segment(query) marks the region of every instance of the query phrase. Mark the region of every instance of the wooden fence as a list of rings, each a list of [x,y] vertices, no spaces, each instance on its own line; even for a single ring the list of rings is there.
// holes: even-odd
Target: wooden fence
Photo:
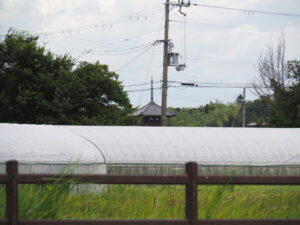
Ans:
[[[284,176],[280,177],[276,176],[231,176],[197,176],[197,164],[193,162],[186,163],[186,174],[175,176],[156,176],[98,175],[65,175],[33,174],[18,174],[18,162],[13,160],[6,163],[7,169],[7,174],[0,175],[0,183],[7,186],[6,209],[7,219],[0,220],[0,225],[105,225],[195,225],[284,225],[300,225],[300,219],[219,219],[198,219],[197,185],[223,185],[227,184],[240,185],[300,185],[300,176]],[[185,219],[163,220],[72,220],[27,220],[18,218],[18,184],[45,184],[63,182],[70,179],[74,179],[79,183],[84,182],[102,184],[141,184],[180,185],[185,185],[186,204],[185,205]]]

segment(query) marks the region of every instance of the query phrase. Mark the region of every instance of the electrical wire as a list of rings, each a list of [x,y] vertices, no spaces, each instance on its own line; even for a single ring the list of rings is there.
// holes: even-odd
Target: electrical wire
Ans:
[[[156,5],[156,6],[146,9],[142,10],[117,18],[103,22],[101,22],[90,24],[65,28],[61,28],[61,29],[55,31],[43,32],[35,32],[18,28],[16,28],[16,29],[32,33],[33,35],[37,35],[47,37],[48,35],[67,34],[77,34],[81,32],[79,31],[83,31],[98,28],[107,28],[107,27],[111,28],[115,25],[129,21],[135,18],[133,17],[136,16],[136,18],[140,18],[143,16],[146,18],[153,15],[160,14],[162,10],[160,10],[156,13],[145,13],[145,12],[160,8],[163,6],[159,5]],[[6,26],[0,25],[0,27],[4,28],[9,26]]]
[[[239,66],[244,67],[257,68],[253,62],[253,64],[240,61],[236,60],[230,60],[218,58],[208,57],[204,57],[198,56],[188,55],[188,58],[192,60],[196,60],[207,63],[218,63],[230,65]]]
[[[113,42],[103,42],[94,40],[90,40],[79,38],[69,37],[65,38],[61,37],[62,38],[52,37],[47,37],[47,39],[51,39],[55,40],[66,41],[70,42],[71,41],[75,42],[79,41],[84,43],[79,43],[86,45],[86,43],[92,44],[96,46],[100,46],[99,45],[104,47],[111,48],[117,44],[121,44],[120,43],[129,41],[145,35],[147,35],[151,33],[153,33],[158,30],[156,29],[155,29],[147,32],[140,33],[136,35],[127,37],[128,38],[123,38],[120,40]],[[43,38],[42,36],[41,38]]]
[[[237,26],[233,25],[219,24],[207,23],[192,21],[173,20],[172,20],[169,21],[171,22],[186,23],[190,24],[194,24],[208,26],[222,27],[230,29],[235,28],[246,30],[254,30],[259,31],[263,30],[264,31],[277,32],[277,33],[282,31],[278,30],[274,30],[270,28],[259,28],[251,27]],[[300,35],[300,32],[286,31],[283,33],[290,34]]]
[[[139,54],[137,55],[126,63],[117,69],[116,72],[119,72],[120,71],[129,65],[133,62],[138,59],[148,51],[151,49],[149,48],[147,48]]]
[[[185,97],[195,99],[210,100],[212,99],[210,98],[205,98],[196,96],[192,96],[179,94],[173,94],[172,92],[171,96]]]
[[[152,83],[150,82],[144,82],[146,83],[133,84],[122,86],[126,88],[127,87],[142,86],[146,85],[150,85]],[[153,84],[162,82],[160,81],[157,81],[153,82]]]
[[[253,87],[253,85],[246,84],[240,85],[228,85],[222,84],[224,85],[205,85],[187,86],[182,86],[168,85],[168,88],[189,88],[187,87],[192,88],[251,88],[251,89],[256,87]],[[143,89],[125,90],[127,92],[138,92],[142,91],[142,92],[147,90],[151,90],[151,88],[144,89],[143,87]],[[156,87],[152,89],[158,90],[156,89],[162,89],[162,87]],[[268,88],[266,87],[260,87],[263,88]]]
[[[142,91],[143,92],[144,91],[151,90],[151,88],[145,88],[147,89],[142,89],[128,90],[124,90],[127,92],[138,92]],[[153,88],[153,90],[158,90],[163,88],[161,87],[155,87],[157,88]]]
[[[143,13],[157,8],[161,8],[161,5],[157,5],[148,9],[143,10],[124,16],[114,19],[113,19],[110,21],[103,22],[85,25],[73,27],[71,27],[50,32],[39,32],[34,34],[39,35],[43,35],[47,36],[48,35],[63,34],[67,34],[78,33],[81,31],[88,30],[96,28],[103,28],[108,27],[112,28],[112,26],[122,23],[129,21],[127,20],[132,20],[132,19],[134,16],[143,15],[147,18],[152,15],[156,15],[158,13],[149,13],[147,14]]]
[[[195,88],[256,88],[251,85],[198,85],[196,86],[170,86],[168,87],[180,88],[184,88],[188,87]],[[266,87],[260,87],[263,88],[268,88]]]
[[[92,49],[91,54],[100,55],[118,55],[131,54],[146,48],[146,49],[153,46],[153,41],[141,45],[132,47],[127,49],[119,50],[113,50],[101,51],[93,50]]]
[[[186,83],[194,83],[196,85],[200,84],[203,85],[231,85],[246,86],[244,85],[248,86],[253,84],[246,83],[242,84],[244,83],[227,82],[209,82],[193,81],[188,82],[184,81],[185,82],[181,81],[167,81],[170,83],[175,83],[179,84]]]
[[[238,60],[233,60],[217,57],[212,57],[202,56],[192,55],[188,55],[189,57],[200,58],[210,60],[215,60],[227,62],[234,63],[238,63],[247,65],[251,65],[251,66],[255,63],[246,61]]]
[[[153,48],[149,63],[148,65],[146,74],[145,78],[145,82],[146,82],[149,75],[150,69],[152,64],[153,58],[153,57],[155,53],[156,48]],[[156,39],[154,40],[157,40],[161,31],[163,24],[164,14],[161,18],[161,19],[158,31],[156,35]],[[142,92],[139,99],[139,104],[138,104],[139,106],[143,97],[144,92]]]
[[[196,59],[203,62],[212,63],[216,63],[227,64],[237,66],[248,67],[253,68],[257,67],[255,65],[255,63],[247,62],[246,61],[232,60],[226,59],[214,57],[206,57],[194,55],[186,55],[186,58],[189,59],[194,60]]]
[[[197,4],[193,4],[191,5],[202,7],[212,8],[216,9],[229,10],[234,11],[238,11],[242,12],[246,14],[253,14],[257,13],[260,14],[264,14],[280,16],[298,17],[300,17],[300,14],[290,13],[281,12],[269,11],[257,10],[249,9],[235,8],[227,7],[212,5],[203,4],[199,4],[195,3]]]
[[[123,39],[119,41],[111,43],[107,43],[98,41],[81,39],[77,38],[73,38],[69,37],[67,39],[63,39],[51,37],[46,38],[49,39],[50,39],[62,41],[66,41],[68,42],[73,41],[77,42],[78,41],[80,42],[77,44],[81,44],[86,46],[86,43],[89,43],[89,45],[93,45],[99,47],[99,46],[111,49],[115,49],[112,46],[120,43],[124,41],[128,41],[135,38],[157,31],[157,29],[156,29],[149,32],[145,32],[134,36],[128,37],[130,38]],[[137,52],[137,51],[133,50],[137,47],[133,47],[133,49],[128,49],[133,51],[117,53],[117,51],[123,51],[121,50],[113,50],[109,53],[105,52],[105,53],[99,51],[91,48],[82,50],[80,55],[75,58],[78,59],[88,54],[101,55],[120,55],[131,54]],[[149,44],[151,43],[150,41]],[[145,46],[140,46],[143,47]]]
[[[211,82],[193,81],[175,81],[169,80],[168,83],[171,84],[175,84],[190,83],[194,83],[196,88],[197,86],[198,88],[199,84],[204,85],[223,86],[235,86],[233,87],[240,86],[252,86],[252,84],[246,83],[227,82]],[[152,83],[150,82],[146,82],[144,83],[132,84],[124,86],[125,87],[131,87],[136,86],[149,85]],[[157,83],[161,83],[161,81],[155,81],[154,84]],[[178,86],[173,86],[176,87]]]
[[[195,86],[188,86],[186,87],[195,88],[244,88],[244,87],[248,88],[252,88],[252,86],[242,85],[238,86],[232,85],[199,85]],[[180,88],[184,87],[184,88],[187,86],[169,86],[172,87],[176,88]]]
[[[151,31],[142,33],[132,36],[128,37],[116,42],[110,44],[113,45],[123,42],[127,42],[127,41],[135,39],[142,36],[147,35],[151,33],[153,33],[160,30],[160,28],[152,30]]]

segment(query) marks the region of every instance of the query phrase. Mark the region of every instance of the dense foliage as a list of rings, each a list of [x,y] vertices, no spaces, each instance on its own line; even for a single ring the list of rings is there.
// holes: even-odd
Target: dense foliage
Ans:
[[[287,62],[285,58],[285,39],[283,33],[278,40],[277,46],[270,45],[265,53],[262,54],[259,60],[258,65],[259,78],[254,85],[256,92],[260,98],[260,100],[265,99],[263,100],[269,99],[269,104],[271,107],[271,113],[269,119],[269,125],[273,127],[300,127],[300,77],[299,73],[300,69],[300,62],[296,60]]]
[[[300,61],[295,60],[288,62],[288,68],[286,72],[287,74],[283,81],[280,79],[275,78],[270,81],[268,88],[272,91],[268,94],[264,94],[260,95],[258,99],[252,102],[247,103],[252,106],[251,109],[255,111],[249,113],[255,113],[256,120],[260,123],[265,123],[272,127],[300,127]]]
[[[282,105],[277,105],[272,95],[262,96],[258,99],[246,102],[246,126],[265,127],[300,127],[300,93],[299,84],[291,88],[290,93],[282,98],[286,97],[285,101],[282,102]],[[242,105],[237,102],[235,103],[228,104],[218,103],[211,103],[195,108],[170,108],[170,110],[176,112],[177,116],[169,119],[169,126],[197,126],[201,127],[205,126],[212,127],[242,127]]]
[[[17,32],[11,29],[0,43],[0,122],[47,124],[102,124],[119,125],[128,123],[130,119],[127,115],[133,110],[126,92],[124,92],[121,82],[118,79],[118,75],[108,70],[108,66],[100,64],[99,62],[93,63],[81,62],[76,67],[74,59],[67,55],[55,55],[38,44],[38,38],[23,32]]]
[[[236,104],[228,104],[228,105],[221,103],[215,102],[217,103],[211,103],[204,106],[200,106],[196,108],[170,108],[170,110],[176,112],[177,116],[169,119],[169,126],[199,126],[226,127],[235,126],[239,116],[239,109],[240,107]]]
[[[300,127],[300,61],[295,60],[288,62],[289,65],[288,74],[290,84],[287,88],[274,93],[275,98],[278,97],[277,105],[276,109],[278,113],[275,114],[274,118],[272,117],[271,123],[275,126]]]

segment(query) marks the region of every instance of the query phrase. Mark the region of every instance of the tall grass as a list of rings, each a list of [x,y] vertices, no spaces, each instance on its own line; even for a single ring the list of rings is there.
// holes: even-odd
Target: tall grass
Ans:
[[[184,218],[184,186],[171,186],[153,185],[149,186],[141,185],[107,185],[102,190],[97,192],[87,191],[80,193],[71,192],[73,184],[69,182],[65,184],[46,185],[42,186],[38,185],[19,185],[19,217],[25,219],[92,219],[98,218],[111,219],[121,218],[126,219],[141,219],[145,218],[166,219]],[[231,186],[227,185],[223,186],[198,186],[199,218],[300,218],[300,187],[294,186]],[[5,187],[0,185],[0,217],[5,218]]]

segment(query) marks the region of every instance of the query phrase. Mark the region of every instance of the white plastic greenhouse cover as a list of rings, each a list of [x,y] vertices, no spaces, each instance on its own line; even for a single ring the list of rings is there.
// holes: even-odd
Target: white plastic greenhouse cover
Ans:
[[[9,124],[0,124],[0,162],[4,162],[13,159],[17,160],[21,162],[44,163],[48,162],[53,163],[103,163],[104,161],[100,152],[92,145],[84,139],[70,131],[55,126],[47,125],[31,125]]]
[[[129,127],[107,126],[68,126],[34,125],[0,124],[0,161],[5,161],[11,159],[16,159],[21,161],[56,162],[78,161],[83,162],[115,163],[180,164],[189,161],[196,161],[200,164],[207,165],[300,165],[300,128],[213,128],[179,127]]]

